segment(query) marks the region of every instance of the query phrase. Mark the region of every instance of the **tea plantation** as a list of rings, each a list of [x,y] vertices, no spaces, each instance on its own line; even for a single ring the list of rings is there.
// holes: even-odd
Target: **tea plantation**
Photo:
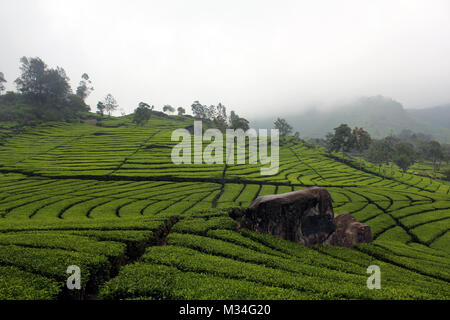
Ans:
[[[138,127],[125,117],[104,120],[100,126],[86,124],[48,123],[18,131],[4,123],[0,124],[0,299],[341,299],[450,299],[450,184],[403,172],[395,168],[384,177],[378,173],[378,167],[364,162],[360,171],[359,160],[329,154],[323,149],[291,137],[280,142],[280,169],[275,176],[260,175],[260,165],[174,165],[171,160],[172,147],[178,143],[171,141],[172,130],[193,125],[193,118],[177,116],[162,118],[154,115],[146,126]],[[360,221],[370,225],[375,241],[371,244],[359,245],[353,249],[327,246],[304,247],[295,243],[237,228],[235,221],[228,217],[227,208],[247,206],[258,196],[302,189],[311,186],[324,186],[331,193],[335,213],[350,212]],[[67,269],[70,264],[80,266],[82,290],[66,289]],[[381,270],[381,290],[369,290],[366,286],[368,265],[378,265]]]

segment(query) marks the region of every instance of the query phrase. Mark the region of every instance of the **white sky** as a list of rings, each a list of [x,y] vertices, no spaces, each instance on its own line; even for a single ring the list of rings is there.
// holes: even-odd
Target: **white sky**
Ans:
[[[206,0],[153,1],[47,0],[0,0],[0,68],[8,81],[8,89],[14,89],[13,81],[19,75],[19,57],[24,56],[39,56],[51,67],[61,66],[65,69],[75,90],[82,73],[88,72],[96,89],[86,101],[93,106],[108,93],[112,93],[123,109],[130,113],[141,100],[153,104],[160,110],[164,104],[185,107],[190,113],[190,105],[195,99],[207,105],[221,102],[242,116],[257,116],[265,112],[270,114],[291,112],[304,108],[312,102],[331,102],[363,95],[382,95],[392,97],[409,109],[450,103],[450,0],[405,1],[341,0],[320,1]]]

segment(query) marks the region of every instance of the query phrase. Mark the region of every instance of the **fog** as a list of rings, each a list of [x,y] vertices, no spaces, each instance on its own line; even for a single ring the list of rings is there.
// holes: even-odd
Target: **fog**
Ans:
[[[185,107],[190,113],[190,105],[195,100],[208,105],[222,103],[242,116],[252,117],[264,114],[287,113],[308,108],[312,105],[332,105],[339,101],[361,96],[382,94],[400,102],[408,109],[450,103],[450,0],[419,1],[332,1],[194,1],[162,1],[8,0],[0,0],[1,41],[0,68],[8,81],[7,90],[16,89],[13,82],[19,73],[19,60],[21,56],[39,56],[51,67],[61,66],[65,69],[75,90],[82,73],[87,72],[92,79],[95,90],[86,101],[93,108],[108,93],[112,93],[125,113],[132,112],[140,101],[145,101],[160,110],[164,104]]]

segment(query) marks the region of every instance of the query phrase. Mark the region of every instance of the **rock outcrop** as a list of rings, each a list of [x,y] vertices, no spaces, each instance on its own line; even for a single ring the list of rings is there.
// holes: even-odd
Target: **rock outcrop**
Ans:
[[[335,216],[336,230],[326,242],[326,244],[349,247],[351,247],[359,243],[369,243],[373,241],[370,227],[364,224],[359,222],[349,213],[343,213]]]
[[[316,187],[306,189],[277,195],[270,195],[259,197],[246,210],[234,210],[230,215],[237,221],[240,228],[246,228],[258,232],[273,235],[283,239],[293,241],[308,246],[319,244],[341,245],[350,247],[357,243],[370,242],[372,239],[369,227],[356,221],[350,214],[339,215],[335,217],[332,206],[332,199],[326,188]]]

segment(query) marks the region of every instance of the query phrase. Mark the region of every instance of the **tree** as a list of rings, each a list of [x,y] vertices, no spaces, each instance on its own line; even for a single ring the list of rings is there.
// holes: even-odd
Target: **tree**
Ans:
[[[172,106],[168,105],[165,105],[163,108],[163,112],[166,112],[171,113],[175,112],[175,110]]]
[[[198,101],[194,101],[192,105],[191,106],[192,112],[195,118],[202,119],[209,119],[208,114],[209,116],[208,107],[204,105],[203,105]]]
[[[151,116],[151,112],[153,108],[153,105],[151,108],[148,104],[141,102],[138,107],[134,111],[133,122],[137,124],[138,125],[143,125],[148,122]]]
[[[439,142],[433,140],[429,142],[428,142],[425,147],[426,151],[426,157],[433,162],[433,171],[436,172],[440,166],[437,161],[439,160],[439,164],[443,157],[442,147],[441,146]]]
[[[151,109],[152,111],[154,108],[153,104],[151,107],[149,104],[148,104],[144,102],[141,102],[137,105],[140,107],[146,107]]]
[[[285,119],[283,119],[277,118],[277,119],[274,123],[275,129],[278,129],[279,131],[279,136],[282,137],[290,135],[293,129],[292,130],[292,126],[289,125]]]
[[[235,130],[237,129],[241,129],[244,131],[250,130],[249,129],[249,121],[244,118],[238,117],[236,120],[235,118],[230,127],[230,128]]]
[[[237,129],[241,129],[245,131],[246,131],[250,128],[249,126],[249,122],[247,119],[240,117],[233,111],[230,112],[229,121],[229,128],[236,130]]]
[[[118,108],[118,104],[114,97],[110,94],[107,94],[107,95],[104,100],[105,109],[108,113],[109,117],[110,116],[112,115],[110,114]]]
[[[69,79],[66,74],[63,68],[58,67],[55,69],[49,69],[46,74],[45,81],[45,102],[49,103],[59,107],[63,105],[65,101],[71,93],[71,88],[69,84]]]
[[[3,72],[0,72],[0,95],[5,89],[4,83],[6,83],[7,82],[4,76]]]
[[[63,68],[58,67],[55,69],[48,69],[47,65],[39,58],[30,58],[22,57],[20,61],[21,63],[20,69],[22,74],[15,81],[18,90],[29,100],[34,103],[42,105],[45,103],[60,106],[67,96],[72,92],[69,84],[69,80]]]
[[[350,127],[346,124],[342,124],[338,127],[333,129],[335,130],[334,135],[330,137],[329,143],[331,151],[342,152],[342,156],[344,157],[344,152],[349,151],[351,151],[350,150],[352,146],[352,131]]]
[[[220,131],[224,132],[228,126],[227,124],[228,120],[226,109],[226,107],[220,103],[216,106],[211,106],[211,113],[210,117],[212,117],[212,120],[219,129]]]
[[[177,110],[179,116],[180,114],[180,116],[185,114],[186,110],[182,107],[178,107]]]
[[[378,173],[380,176],[381,167],[383,164],[385,160],[385,155],[383,154],[383,150],[381,146],[381,142],[377,141],[378,142],[375,142],[369,147],[367,155],[369,161],[377,165],[378,165]]]
[[[362,153],[370,147],[371,142],[371,138],[369,133],[362,128],[355,127],[352,132],[352,138],[351,136],[352,142],[351,140],[352,147],[358,151],[360,156],[360,161],[359,166],[361,170],[362,160]]]
[[[373,163],[379,166],[379,173],[380,175],[381,166],[390,162],[393,158],[395,151],[393,145],[393,141],[391,137],[387,137],[381,140],[374,141],[369,148],[368,153],[368,160]],[[386,169],[384,166],[384,178],[386,175]]]
[[[414,162],[414,160],[406,155],[407,154],[400,154],[394,158],[394,163],[400,167],[403,171],[405,174],[407,170]]]
[[[21,65],[20,67],[21,73],[20,77],[15,80],[18,89],[23,95],[29,99],[34,102],[43,102],[42,100],[44,93],[45,81],[45,77],[47,66],[40,58],[29,58],[23,57],[20,59]]]
[[[444,144],[443,146],[442,144],[443,160],[446,161],[447,165],[449,164],[450,158],[450,145],[448,144]]]
[[[80,81],[79,85],[76,90],[76,95],[82,99],[84,101],[94,89],[91,84],[91,81],[88,75],[89,74],[84,73],[81,77],[81,81]]]
[[[410,158],[414,160],[415,160],[416,156],[414,145],[408,142],[402,141],[398,142],[397,142],[394,147],[396,156],[397,155],[405,155]]]
[[[393,161],[394,163],[402,169],[405,174],[407,170],[415,161],[416,155],[416,153],[413,144],[405,141],[401,141],[396,143],[394,147],[395,149],[395,155]]]
[[[450,168],[444,171],[444,176],[445,174],[446,179],[450,181]]]
[[[232,110],[230,113],[229,119],[230,125],[231,128],[233,126],[233,122],[237,120],[238,118],[239,120],[239,116]]]
[[[393,168],[395,153],[395,147],[394,147],[396,139],[391,135],[386,137],[381,141],[382,151],[385,158],[385,164],[387,164],[391,163],[391,176],[393,176],[394,166]],[[386,176],[386,166],[384,166],[384,176]]]
[[[104,116],[104,112],[106,108],[106,107],[103,102],[100,102],[100,100],[97,104],[97,111],[98,109],[97,113],[101,115],[102,117]]]

